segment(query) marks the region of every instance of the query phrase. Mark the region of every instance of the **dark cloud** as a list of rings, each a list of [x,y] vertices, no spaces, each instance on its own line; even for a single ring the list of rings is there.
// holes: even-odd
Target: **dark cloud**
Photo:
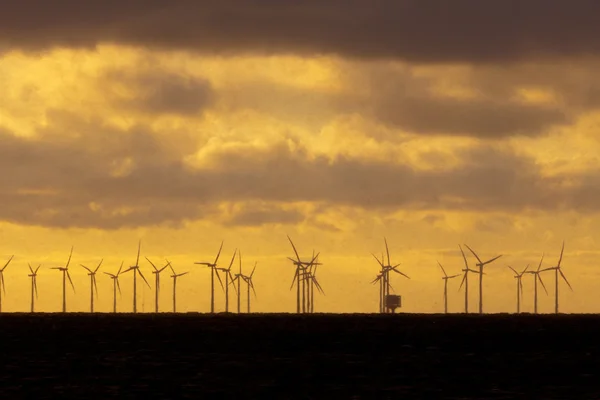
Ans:
[[[213,105],[215,94],[210,84],[207,80],[195,77],[183,76],[160,69],[149,71],[126,72],[121,70],[112,70],[107,72],[102,81],[102,85],[119,84],[133,90],[135,94],[129,98],[116,97],[117,105],[135,109],[150,114],[174,114],[188,116],[196,114]]]
[[[160,48],[193,50],[220,53],[274,53],[329,54],[365,58],[391,58],[422,62],[454,62],[458,61],[491,62],[549,57],[553,58],[600,53],[600,25],[597,20],[600,10],[600,3],[595,0],[580,0],[572,2],[561,0],[397,0],[307,0],[300,2],[273,0],[181,0],[175,3],[168,0],[107,0],[92,3],[75,0],[25,0],[10,2],[3,0],[0,16],[0,47],[39,49],[51,46],[93,46],[101,42],[110,42]]]
[[[530,209],[553,210],[563,209],[597,211],[600,182],[596,174],[544,177],[533,160],[516,155],[508,149],[481,145],[458,153],[463,165],[452,169],[419,171],[406,165],[339,157],[335,159],[311,155],[299,145],[294,150],[284,143],[270,148],[227,148],[213,154],[203,169],[193,169],[181,161],[199,148],[191,142],[179,147],[164,146],[165,135],[140,126],[125,131],[94,121],[70,120],[65,113],[55,116],[62,124],[42,131],[37,139],[27,139],[3,132],[0,139],[0,167],[5,173],[0,176],[1,219],[17,223],[64,227],[89,227],[112,228],[161,224],[180,224],[189,220],[208,218],[219,219],[218,202],[268,204],[260,207],[243,207],[225,223],[249,226],[270,223],[295,223],[303,217],[294,211],[284,211],[283,205],[304,202],[319,203],[323,208],[345,206],[387,211],[402,209],[431,210],[506,211],[517,212]],[[70,133],[61,137],[60,130]]]

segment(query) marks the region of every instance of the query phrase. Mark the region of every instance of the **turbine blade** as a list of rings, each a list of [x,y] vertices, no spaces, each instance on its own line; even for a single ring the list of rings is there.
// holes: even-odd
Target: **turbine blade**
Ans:
[[[32,268],[30,263],[28,263],[28,267],[29,267],[31,273],[34,274],[34,270]]]
[[[459,287],[459,291],[460,291],[467,278],[467,276],[468,270],[463,274],[463,278]]]
[[[466,270],[467,268],[468,270],[468,263],[464,252],[461,245],[459,243],[459,247],[461,251],[462,256],[464,260]]]
[[[515,274],[515,275],[519,275],[519,274],[512,266],[508,266],[508,268],[512,270]]]
[[[69,271],[67,269],[65,272],[70,283],[74,292],[75,292],[75,288],[71,278],[70,275]]]
[[[137,255],[136,262],[135,266],[139,266],[139,261],[141,249],[141,238],[138,243],[138,250]]]
[[[114,278],[116,279],[116,284],[120,295],[121,295],[121,291],[120,284],[118,278],[119,277]]]
[[[481,265],[482,261],[481,260],[478,256],[466,243],[465,245],[471,252],[476,258]]]
[[[118,271],[117,272],[117,276],[120,274],[124,263],[124,261],[122,261],[121,265]]]
[[[6,295],[5,285],[4,278],[2,274],[0,274],[0,285],[1,283],[3,293]]]
[[[133,273],[137,272],[149,288],[151,288],[150,284],[148,282],[139,268],[136,268],[136,271]]]
[[[543,281],[540,274],[536,274],[536,275],[540,282],[546,294],[548,294],[547,290],[544,283],[543,282]]]
[[[85,266],[86,265],[80,264],[81,268],[82,267],[91,273],[92,273],[92,270]]]
[[[73,251],[73,246],[72,246],[68,260],[66,264],[65,268],[69,268],[68,267],[70,263]]]
[[[372,253],[373,256],[383,269],[384,267],[384,266],[382,262],[382,261],[379,260],[377,256],[376,256]]]
[[[300,262],[300,258],[298,254],[297,250],[290,237],[289,236],[288,234],[287,237],[289,241],[293,248],[293,250],[296,256],[298,262]]]
[[[501,257],[503,256],[501,255],[499,255],[483,263],[485,265],[490,263],[496,260]]]
[[[33,284],[36,298],[38,297],[37,280],[35,276],[33,279]]]
[[[39,264],[37,268],[35,269],[35,273],[36,275],[38,271],[41,267],[41,264]]]
[[[292,283],[290,289],[291,291],[294,286],[295,281],[296,283],[296,279],[298,279],[299,272],[299,268],[296,268]]]
[[[560,274],[563,279],[567,284],[571,290],[572,292],[573,290],[573,289],[568,281],[566,277],[560,268],[558,270]]]
[[[563,256],[565,244],[564,239],[563,242],[560,255],[558,263],[558,265],[556,266],[560,267]]]
[[[528,263],[527,265],[523,271],[522,270],[521,275],[525,273],[528,269],[530,265]]]
[[[213,264],[214,265],[216,265],[221,253],[223,247],[224,241],[222,241],[217,255]]]
[[[96,279],[95,275],[92,275],[92,280],[94,288],[96,293],[96,297],[98,297],[98,290],[97,286]]]
[[[542,256],[539,264],[537,269],[538,273],[540,269],[544,258],[544,253]]]
[[[252,280],[249,280],[248,282],[250,286],[253,291],[255,298],[257,298],[257,296]]]
[[[115,278],[116,276],[110,273],[103,271],[103,273],[111,277],[111,278]]]
[[[229,270],[228,269],[227,273],[229,276],[231,282],[233,282],[233,278]],[[235,285],[233,285],[234,292],[237,294],[237,289]]]
[[[445,277],[449,277],[448,276],[446,272],[443,267],[439,261],[437,261],[438,264],[442,270]]]
[[[219,273],[218,269],[215,268],[215,273],[219,282],[221,287],[222,287],[222,290],[224,290],[224,286],[220,276]]]
[[[101,259],[101,260],[95,270],[94,269],[94,274],[98,271],[103,262],[103,259]]]
[[[454,274],[456,275],[448,276],[447,279],[450,279],[460,276],[460,274]]]
[[[184,272],[177,275],[178,277],[183,276],[189,273],[189,270],[188,272]]]
[[[158,271],[158,269],[153,262],[148,259],[148,257],[145,257],[147,261],[151,264],[155,271]]]
[[[3,267],[2,270],[3,271],[5,270],[10,263],[14,257],[14,255],[12,255]]]
[[[387,261],[388,259],[387,264],[389,265],[391,264],[390,259],[389,249],[387,241],[385,237],[384,236],[384,241],[386,249],[387,257]]]
[[[231,268],[233,264],[237,251],[237,250],[238,249],[234,250],[234,253],[228,268],[227,269],[228,272]]]
[[[250,275],[249,276],[251,279],[256,269],[257,263],[256,261],[253,269]]]

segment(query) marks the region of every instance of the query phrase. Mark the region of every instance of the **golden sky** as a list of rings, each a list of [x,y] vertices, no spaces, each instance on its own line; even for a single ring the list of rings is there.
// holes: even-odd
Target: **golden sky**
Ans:
[[[463,267],[458,244],[467,243],[486,259],[503,253],[503,257],[489,266],[484,281],[484,309],[489,312],[512,312],[515,308],[515,280],[507,265],[520,269],[546,255],[544,267],[555,265],[565,239],[564,272],[576,291],[571,293],[561,281],[562,312],[599,312],[600,300],[596,300],[600,194],[600,89],[597,24],[588,16],[598,15],[596,2],[572,7],[546,0],[547,14],[534,19],[537,0],[524,4],[510,31],[490,22],[493,15],[514,15],[498,1],[487,2],[489,9],[466,0],[455,10],[446,9],[443,2],[379,1],[372,7],[352,1],[341,18],[340,4],[308,1],[295,8],[260,0],[252,3],[230,0],[203,9],[189,0],[172,7],[163,1],[102,2],[82,8],[69,0],[46,2],[28,0],[12,6],[0,18],[0,199],[0,256],[16,256],[5,273],[4,311],[26,311],[29,307],[28,263],[43,264],[38,277],[40,311],[59,311],[61,276],[48,268],[64,264],[73,244],[72,274],[77,293],[68,292],[70,311],[86,311],[89,306],[89,279],[80,264],[92,266],[105,259],[100,271],[112,272],[135,261],[138,240],[142,240],[142,270],[153,286],[151,268],[144,256],[161,265],[167,257],[179,272],[191,271],[177,282],[179,311],[208,311],[210,272],[192,262],[211,260],[224,239],[223,268],[236,248],[242,251],[245,273],[257,262],[255,312],[286,312],[295,310],[295,293],[290,290],[294,269],[286,257],[293,255],[285,234],[290,235],[304,258],[320,251],[319,281],[327,294],[316,298],[317,312],[376,312],[379,287],[370,284],[379,270],[370,253],[381,254],[386,236],[393,259],[412,280],[393,275],[392,285],[403,298],[404,312],[442,312],[442,277],[437,260],[453,275]],[[98,276],[98,311],[112,309],[112,282],[104,274]],[[131,311],[131,275],[121,277],[120,310]],[[449,284],[450,311],[462,310],[463,295],[457,278]],[[550,295],[540,294],[540,311],[553,311],[553,274],[543,275]],[[161,309],[170,309],[171,279],[162,275]],[[140,290],[140,309],[152,311],[153,288]],[[533,280],[526,276],[523,310],[532,310]],[[224,308],[222,292],[217,291],[217,311]],[[563,17],[578,23],[557,25]],[[472,289],[473,312],[478,293]]]

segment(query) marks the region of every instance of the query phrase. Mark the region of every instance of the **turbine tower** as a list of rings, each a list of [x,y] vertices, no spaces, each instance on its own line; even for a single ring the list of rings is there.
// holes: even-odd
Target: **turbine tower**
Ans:
[[[517,313],[520,313],[521,305],[521,298],[523,294],[523,290],[522,279],[523,275],[528,271],[529,265],[527,265],[524,270],[520,273],[517,272],[513,267],[509,266],[508,266],[515,274],[514,278],[518,279],[517,280],[517,289],[516,287],[517,295]]]
[[[195,262],[196,265],[204,265],[211,268],[211,285],[210,308],[210,312],[214,314],[214,297],[215,299],[214,292],[214,281],[215,273],[222,288],[224,290],[222,281],[218,273],[217,264],[220,255],[222,250],[223,244],[223,240],[222,242],[214,262],[210,263],[211,262]]]
[[[559,259],[558,264],[554,267],[547,268],[541,271],[554,270],[555,274],[555,313],[558,314],[559,312],[559,275],[563,279],[572,292],[574,290],[568,281],[561,268],[561,264],[563,256],[565,243],[563,242],[562,247]]]
[[[94,311],[94,289],[96,292],[96,298],[98,295],[98,291],[96,281],[96,273],[99,269],[102,264],[103,260],[103,258],[99,263],[95,270],[91,270],[91,269],[82,264],[79,265],[88,271],[88,276],[90,276],[90,312],[93,313]]]
[[[116,274],[112,274],[107,272],[103,272],[107,275],[113,280],[113,313],[117,313],[117,298],[116,294],[118,289],[120,295],[121,293],[120,285],[118,280],[119,276],[121,273],[124,262],[122,262]]]
[[[458,277],[461,274],[451,275],[453,276],[448,276],[445,270],[439,261],[438,260],[438,264],[442,271],[444,275],[442,278],[444,281],[444,290],[443,294],[444,302],[444,313],[447,314],[448,312],[448,297],[447,292],[448,280],[451,279]]]
[[[245,277],[242,273],[242,258],[241,251],[239,251],[238,254],[239,265],[239,269],[238,273],[235,274],[233,280],[232,278],[231,284],[236,284],[237,282],[237,313],[240,314],[241,312],[241,280]]]
[[[287,237],[293,249],[296,258],[295,260],[289,257],[287,258],[294,264],[295,268],[295,272],[290,290],[294,287],[294,284],[296,284],[296,292],[297,296],[296,301],[296,313],[302,313],[306,312],[306,281],[307,280],[303,279],[307,269],[310,265],[314,264],[318,254],[309,262],[303,261],[300,258],[296,248],[289,235]]]
[[[476,264],[479,268],[479,314],[483,314],[483,284],[482,286],[483,278],[483,267],[488,264],[496,260],[503,255],[499,255],[487,261],[483,262],[481,260],[478,256],[469,246],[465,244],[465,245],[471,252],[476,258],[478,262]]]
[[[34,311],[35,300],[38,296],[37,285],[37,275],[39,268],[40,270],[41,265],[38,265],[38,266],[34,271],[30,264],[28,264],[30,272],[32,272],[28,275],[31,279],[31,313],[35,312]]]
[[[254,268],[249,276],[242,275],[242,279],[247,283],[247,313],[250,313],[250,289],[252,289],[254,293],[255,297],[257,297],[255,289],[252,280],[254,272],[255,272],[257,263],[255,262]]]
[[[2,312],[2,294],[6,294],[5,290],[5,286],[4,277],[3,275],[4,271],[12,260],[14,256],[14,255],[9,258],[9,259],[4,266],[0,270],[0,285],[2,286],[2,290],[0,292],[0,312]]]
[[[173,274],[172,273],[171,277],[173,280],[173,313],[177,312],[176,311],[176,292],[177,278],[178,278],[187,274],[189,272],[185,272],[177,274],[169,261],[167,259],[167,266],[169,266]]]
[[[63,276],[62,283],[62,312],[66,314],[66,279],[68,278],[74,292],[75,292],[75,288],[70,276],[68,269],[71,259],[73,251],[73,246],[72,246],[68,260],[64,267],[53,267],[50,269],[55,269],[61,271]]]
[[[225,273],[225,312],[229,312],[229,286],[230,280],[233,281],[233,277],[231,273],[231,268],[233,264],[237,252],[237,248],[234,252],[233,256],[229,265],[227,269],[223,268],[217,269]],[[235,286],[234,289],[235,291]]]
[[[155,313],[159,313],[159,301],[160,281],[160,273],[170,266],[171,265],[167,262],[165,266],[160,269],[157,268],[154,263],[153,263],[146,257],[145,257],[147,261],[151,264],[154,269],[155,270],[151,272],[155,275]]]
[[[150,288],[149,284],[139,268],[139,261],[141,246],[141,239],[138,245],[138,251],[136,260],[136,264],[133,266],[122,272],[126,273],[133,270],[133,313],[137,313],[137,275],[139,274],[148,287]]]
[[[538,294],[537,285],[538,279],[546,294],[548,294],[548,293],[542,279],[541,278],[540,273],[542,272],[541,267],[544,257],[544,255],[542,255],[540,262],[536,271],[529,271],[525,272],[534,275],[534,314],[538,314]]]

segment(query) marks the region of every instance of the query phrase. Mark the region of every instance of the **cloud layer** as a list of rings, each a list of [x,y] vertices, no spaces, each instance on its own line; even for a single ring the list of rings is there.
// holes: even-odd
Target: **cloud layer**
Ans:
[[[99,43],[114,43],[172,50],[177,49],[226,54],[259,53],[334,54],[346,57],[395,59],[417,62],[497,62],[544,58],[560,58],[600,53],[600,29],[596,16],[600,14],[600,4],[593,0],[566,2],[562,0],[455,0],[450,3],[444,0],[377,0],[373,1],[345,0],[310,0],[299,2],[268,0],[233,0],[213,1],[183,0],[176,3],[166,0],[108,0],[91,4],[73,0],[25,0],[4,5],[0,20],[0,44],[9,48],[40,49],[55,46],[93,46]]]

